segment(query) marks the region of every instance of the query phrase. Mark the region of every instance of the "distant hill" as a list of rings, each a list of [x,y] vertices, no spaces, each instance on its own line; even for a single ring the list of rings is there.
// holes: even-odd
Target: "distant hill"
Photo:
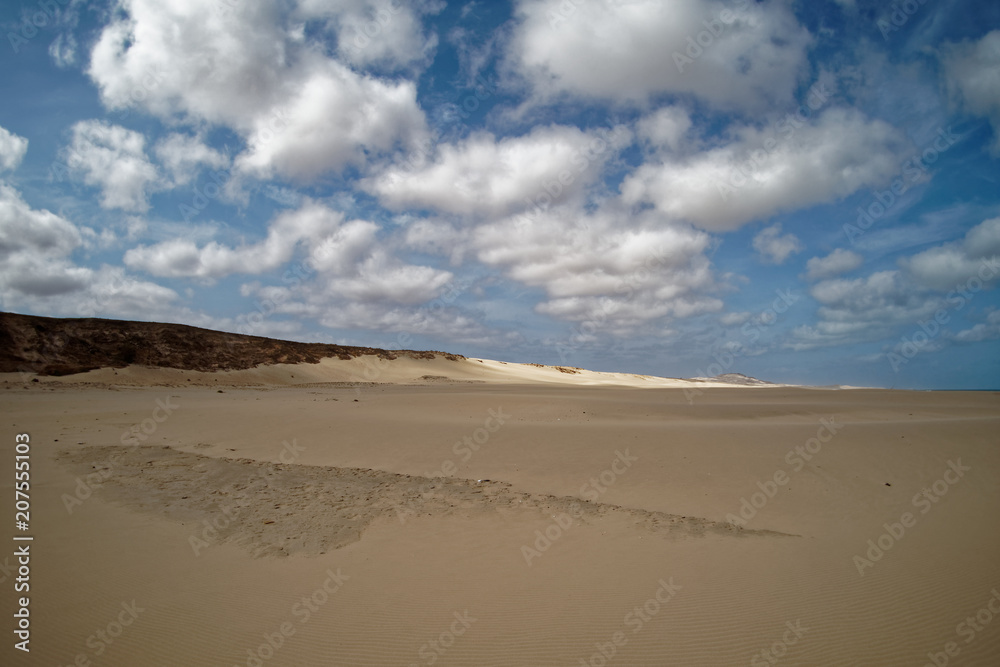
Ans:
[[[118,368],[134,364],[156,367],[203,371],[238,370],[273,364],[318,363],[322,358],[335,357],[346,359],[367,355],[390,359],[402,356],[418,359],[432,359],[439,355],[450,360],[465,359],[460,355],[431,351],[394,350],[315,343],[304,343],[222,332],[184,325],[91,318],[53,318],[0,312],[0,372],[33,372],[42,375],[68,375],[105,367]]]
[[[751,386],[773,385],[774,383],[755,378],[739,373],[725,373],[709,378],[692,378],[696,380],[718,382],[738,385]]]

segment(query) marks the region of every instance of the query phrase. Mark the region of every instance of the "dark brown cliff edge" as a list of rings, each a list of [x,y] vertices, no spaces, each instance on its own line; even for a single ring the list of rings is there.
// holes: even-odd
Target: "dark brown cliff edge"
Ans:
[[[395,350],[316,343],[304,343],[222,332],[184,325],[89,318],[53,318],[0,312],[0,372],[33,372],[42,375],[68,375],[105,367],[119,368],[133,364],[155,367],[202,371],[242,370],[261,365],[307,363],[318,363],[322,358],[336,357],[343,360],[371,354],[387,360],[402,356],[420,359],[432,359],[439,355],[450,360],[465,359],[460,355],[430,351]]]

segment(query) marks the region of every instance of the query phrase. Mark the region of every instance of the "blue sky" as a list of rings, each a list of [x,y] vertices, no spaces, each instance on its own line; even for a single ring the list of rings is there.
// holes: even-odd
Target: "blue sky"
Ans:
[[[1000,361],[1000,5],[984,0],[868,1],[530,0],[509,3],[378,0],[248,2],[244,0],[81,2],[4,2],[0,118],[0,309],[22,313],[167,321],[287,339],[451,351],[470,356],[682,377],[740,372],[779,382],[934,388],[997,388]]]

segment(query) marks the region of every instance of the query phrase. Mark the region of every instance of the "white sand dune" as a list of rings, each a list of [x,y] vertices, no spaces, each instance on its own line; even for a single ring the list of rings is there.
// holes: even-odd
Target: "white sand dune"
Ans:
[[[229,385],[296,385],[312,383],[345,383],[424,384],[447,382],[482,382],[500,384],[548,384],[582,386],[618,386],[642,388],[698,388],[735,386],[724,382],[714,382],[709,379],[690,380],[623,373],[598,372],[577,368],[515,363],[474,358],[449,360],[441,356],[430,359],[417,359],[406,357],[388,360],[371,354],[346,360],[335,358],[325,358],[315,364],[284,364],[262,365],[251,369],[209,372],[135,366],[115,369],[105,368],[61,377],[45,376],[41,378],[48,382],[112,384],[147,386],[157,384],[178,384],[183,383]],[[0,373],[0,381],[16,382],[40,376],[32,374]]]

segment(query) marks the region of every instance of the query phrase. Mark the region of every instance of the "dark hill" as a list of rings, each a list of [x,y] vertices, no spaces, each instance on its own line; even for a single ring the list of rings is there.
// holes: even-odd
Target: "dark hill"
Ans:
[[[67,375],[105,367],[123,367],[131,364],[199,371],[236,370],[281,363],[317,363],[328,356],[346,359],[366,355],[392,359],[402,356],[429,359],[439,355],[454,361],[465,357],[442,352],[382,349],[317,343],[304,343],[222,332],[184,325],[89,318],[53,318],[0,312],[0,372],[34,372],[43,375]]]

